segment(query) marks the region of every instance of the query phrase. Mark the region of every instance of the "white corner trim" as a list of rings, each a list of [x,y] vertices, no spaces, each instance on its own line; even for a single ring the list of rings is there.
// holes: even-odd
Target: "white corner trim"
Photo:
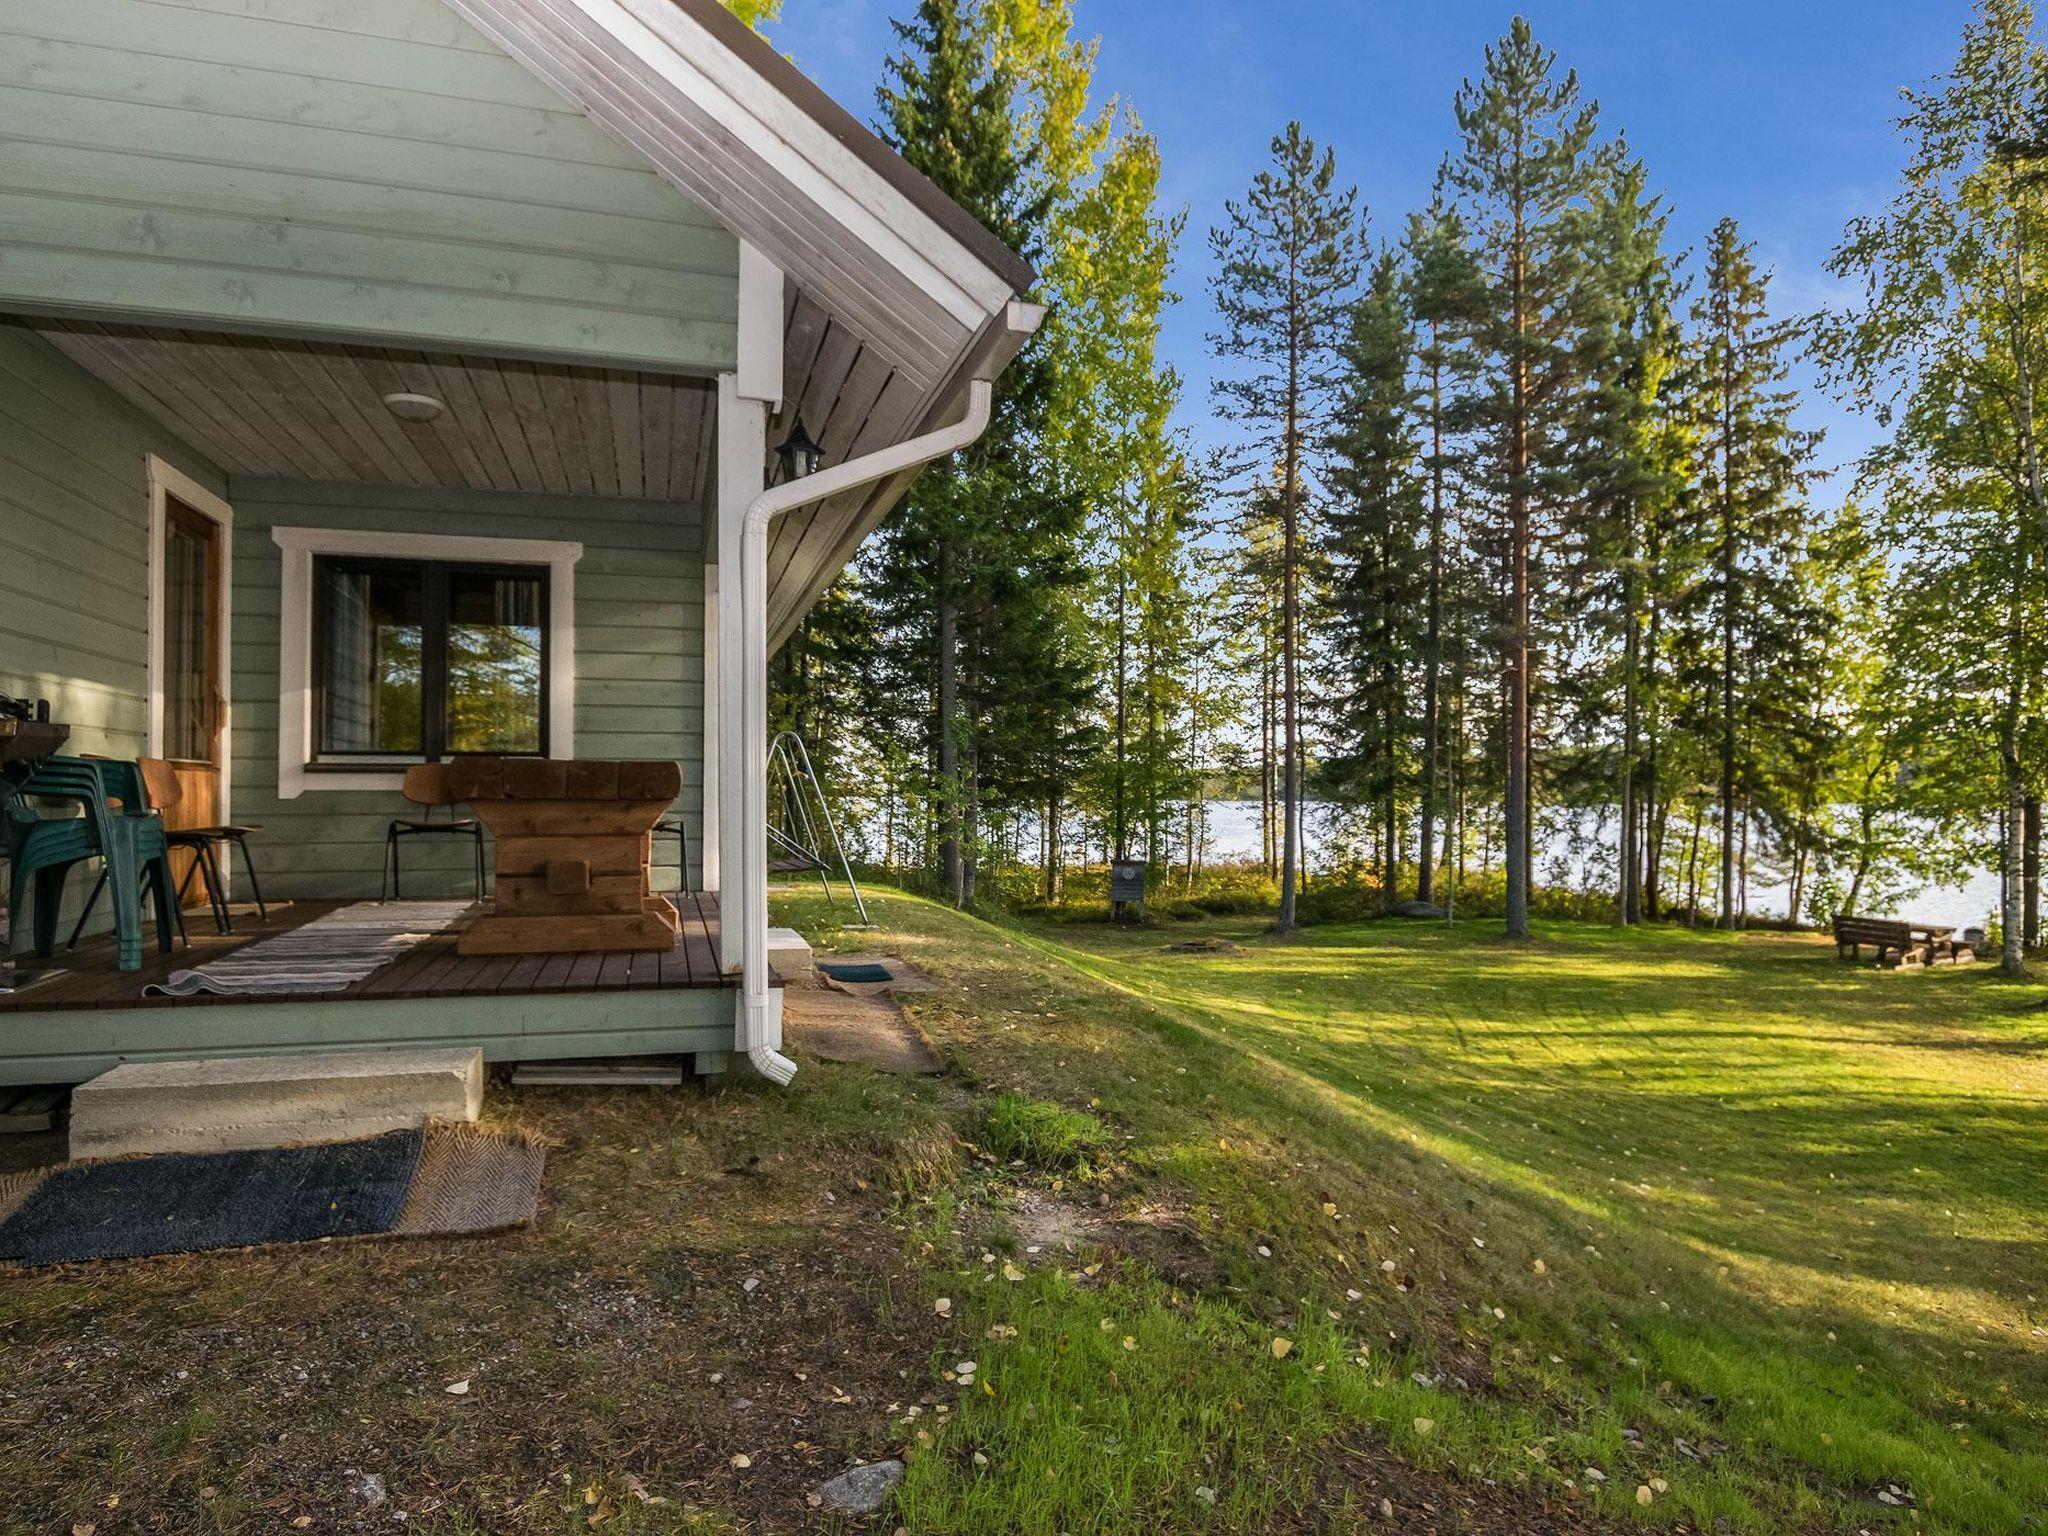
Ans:
[[[230,821],[233,717],[231,652],[233,569],[233,514],[231,505],[158,455],[144,456],[148,497],[147,536],[147,756],[164,756],[164,660],[165,576],[163,553],[167,519],[166,500],[172,498],[215,522],[221,530],[219,554],[221,558],[218,673],[226,694],[219,745],[217,814],[222,822]]]
[[[742,241],[739,250],[738,316],[736,371],[740,396],[768,404],[771,415],[780,411],[784,396],[784,272],[752,244]]]
[[[279,633],[278,798],[293,800],[308,791],[394,791],[402,787],[403,769],[309,773],[312,741],[312,571],[315,555],[361,556],[442,561],[544,565],[549,568],[549,756],[558,759],[573,758],[576,678],[574,571],[583,554],[583,544],[574,542],[280,526],[271,529],[271,537],[282,553]]]

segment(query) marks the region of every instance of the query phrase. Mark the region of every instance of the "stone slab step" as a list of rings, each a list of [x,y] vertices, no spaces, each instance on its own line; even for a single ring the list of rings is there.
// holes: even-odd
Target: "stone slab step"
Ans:
[[[474,1121],[480,1112],[483,1088],[483,1053],[474,1049],[303,1053],[124,1064],[72,1090],[69,1149],[74,1160],[160,1152],[206,1152],[348,1140],[424,1125],[428,1120]]]
[[[774,972],[785,980],[801,980],[813,976],[813,948],[795,929],[784,927],[770,927],[767,936],[767,948],[770,965]]]

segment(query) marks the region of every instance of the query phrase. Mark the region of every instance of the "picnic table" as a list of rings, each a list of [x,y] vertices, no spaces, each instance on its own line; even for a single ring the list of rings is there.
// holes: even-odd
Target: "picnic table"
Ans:
[[[1975,962],[1975,951],[1967,941],[1958,941],[1954,926],[1895,919],[1865,917],[1839,913],[1832,922],[1839,959],[1856,961],[1866,944],[1876,951],[1877,964],[1905,968],[1937,964],[1966,964]]]
[[[674,944],[679,922],[672,904],[651,890],[649,837],[657,823],[670,812],[683,784],[675,762],[548,761],[535,759],[461,758],[447,766],[449,798],[467,805],[494,837],[497,878],[492,909],[465,928],[456,948],[463,956],[664,951]]]

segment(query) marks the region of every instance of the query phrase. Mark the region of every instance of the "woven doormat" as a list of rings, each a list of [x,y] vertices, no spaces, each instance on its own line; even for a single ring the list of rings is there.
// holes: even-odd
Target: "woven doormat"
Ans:
[[[339,1143],[201,1154],[179,1153],[71,1164],[0,1180],[0,1261],[25,1267],[377,1235],[463,1235],[497,1230],[533,1220],[546,1148],[529,1139],[439,1125]]]

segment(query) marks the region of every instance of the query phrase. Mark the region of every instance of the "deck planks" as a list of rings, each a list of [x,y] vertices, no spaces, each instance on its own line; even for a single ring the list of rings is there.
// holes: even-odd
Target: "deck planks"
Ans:
[[[671,897],[680,918],[680,931],[671,950],[636,954],[540,955],[465,957],[455,952],[460,926],[423,941],[406,954],[343,992],[291,997],[291,1001],[344,1003],[349,1001],[651,989],[694,990],[737,986],[737,978],[721,976],[716,966],[717,897],[684,893]],[[22,992],[0,995],[0,1021],[11,1013],[75,1010],[263,1005],[280,1001],[279,995],[177,998],[143,997],[141,988],[178,970],[203,964],[250,943],[288,931],[343,904],[331,902],[302,902],[276,908],[267,922],[237,915],[237,933],[229,937],[203,932],[203,915],[189,915],[193,942],[163,957],[150,946],[141,971],[116,970],[111,937],[87,941],[55,962],[64,973]]]

